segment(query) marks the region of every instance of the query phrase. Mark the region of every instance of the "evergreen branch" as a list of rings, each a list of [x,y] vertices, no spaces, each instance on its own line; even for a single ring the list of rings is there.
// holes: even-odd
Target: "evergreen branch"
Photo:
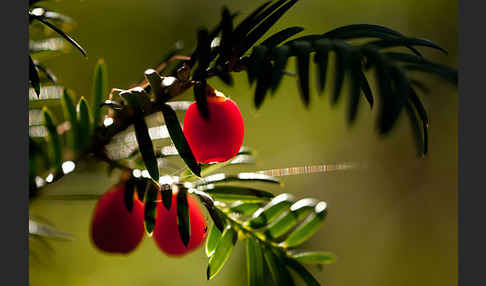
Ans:
[[[264,253],[273,257],[272,261],[282,266],[281,270],[285,272],[289,268],[293,269],[306,281],[312,281],[313,285],[319,285],[316,279],[302,266],[300,260],[309,263],[330,263],[332,254],[320,252],[309,252],[300,254],[288,249],[294,247],[306,240],[313,234],[325,215],[326,209],[325,203],[312,199],[304,199],[293,203],[293,197],[286,194],[282,194],[263,206],[243,216],[234,214],[231,207],[216,200],[214,206],[233,230],[242,234],[245,240],[256,242],[257,250],[261,248]],[[219,261],[217,256],[226,255],[226,258],[230,253],[226,252],[222,254],[217,251],[219,241],[223,241],[225,232],[221,233],[212,226],[206,247],[206,253],[210,259],[208,269],[208,279],[214,277],[224,265],[224,261],[217,265],[218,269],[213,272],[212,261]],[[295,226],[298,220],[304,218],[309,212],[313,213],[303,220],[302,224],[290,231],[290,235],[281,242],[272,237],[272,233],[276,238],[287,232]],[[281,285],[278,281],[286,275],[280,271],[274,275],[275,285]],[[263,224],[255,228],[251,223],[256,218],[265,218]],[[256,277],[249,281],[251,286],[255,284],[260,278]],[[191,193],[201,193],[192,188]],[[255,257],[251,259],[263,259],[261,255],[260,258]],[[264,263],[263,260],[252,263]],[[252,255],[252,252],[247,252],[247,255]],[[250,268],[248,268],[250,278],[251,277]]]
[[[140,119],[162,110],[167,102],[177,97],[190,88],[195,87],[198,106],[204,111],[205,93],[207,79],[216,76],[223,77],[226,73],[247,70],[250,82],[257,81],[255,104],[259,107],[263,103],[266,93],[270,90],[275,91],[281,81],[288,58],[297,57],[297,64],[299,88],[303,102],[309,105],[310,95],[308,78],[309,60],[312,53],[319,72],[318,90],[322,92],[325,88],[328,54],[333,51],[337,56],[337,71],[335,79],[333,102],[339,101],[343,80],[349,76],[352,86],[349,124],[353,123],[358,110],[360,89],[372,108],[374,100],[372,92],[364,73],[367,69],[374,68],[378,82],[378,94],[382,102],[379,123],[381,133],[386,134],[391,130],[404,107],[409,116],[413,116],[407,101],[416,109],[423,126],[423,153],[427,152],[427,113],[411,85],[417,85],[417,81],[412,81],[408,76],[408,71],[419,71],[437,74],[453,83],[457,83],[457,71],[428,61],[419,56],[401,53],[381,52],[382,48],[394,46],[405,46],[410,48],[413,53],[418,54],[411,46],[418,45],[442,49],[430,41],[407,37],[388,28],[374,25],[352,25],[338,28],[321,35],[311,35],[280,43],[299,32],[303,29],[296,27],[285,29],[271,36],[260,45],[255,46],[250,56],[241,56],[241,47],[251,47],[275,22],[296,2],[281,0],[270,6],[264,4],[233,30],[231,22],[234,16],[227,9],[223,10],[223,22],[209,33],[204,29],[199,32],[198,47],[191,57],[182,60],[190,64],[179,69],[176,77],[163,76],[158,80],[143,83],[142,88],[138,87],[123,91],[125,97],[132,94],[144,94],[144,97],[135,97],[137,102],[111,100],[107,105],[112,108],[110,115],[113,123],[106,126],[99,126],[95,124],[92,147],[87,153],[102,154],[105,147],[115,135],[123,131]],[[344,41],[361,37],[373,37],[381,39],[356,46]],[[213,48],[209,47],[210,42],[221,32],[225,34],[221,48],[217,46]],[[215,66],[209,67],[211,61],[217,53],[222,53]],[[192,78],[188,76],[195,62],[200,62]],[[157,91],[153,99],[147,93]],[[412,124],[419,124],[419,120],[411,120]],[[153,70],[151,76],[160,77]],[[240,34],[248,36],[241,38],[235,36]],[[101,161],[107,159],[100,156]],[[246,39],[238,41],[234,39]]]
[[[326,72],[330,63],[335,65],[334,87],[331,105],[340,101],[343,83],[348,79],[351,85],[348,124],[355,122],[362,93],[372,108],[375,99],[365,73],[373,68],[377,82],[377,96],[381,103],[378,124],[380,134],[387,134],[392,130],[403,110],[409,117],[419,149],[424,155],[427,151],[428,133],[428,119],[426,110],[412,86],[420,87],[421,83],[410,78],[410,72],[417,71],[435,75],[457,85],[457,70],[426,60],[415,47],[422,46],[446,52],[443,48],[427,40],[407,37],[398,32],[382,26],[362,24],[340,27],[326,33],[290,39],[303,29],[299,27],[291,27],[278,32],[255,45],[272,26],[295,4],[298,0],[280,0],[263,4],[237,25],[233,25],[234,14],[225,8],[219,25],[211,31],[203,28],[198,31],[197,46],[190,57],[176,55],[180,47],[169,53],[159,68],[145,72],[146,79],[138,86],[125,90],[115,89],[121,99],[115,100],[106,91],[106,72],[99,69],[93,120],[86,103],[82,98],[76,107],[67,93],[62,97],[63,109],[67,121],[58,125],[48,110],[43,109],[44,123],[48,134],[41,147],[30,138],[32,154],[30,158],[33,162],[46,150],[51,151],[46,160],[46,171],[56,170],[45,179],[39,179],[40,168],[29,170],[30,193],[36,192],[44,185],[56,182],[75,169],[65,170],[63,159],[67,149],[74,152],[74,167],[84,156],[93,155],[96,160],[108,163],[109,167],[123,170],[130,183],[124,198],[128,211],[133,207],[133,195],[136,190],[140,198],[145,198],[145,226],[148,233],[153,231],[155,223],[155,205],[159,191],[165,207],[170,208],[173,188],[179,190],[177,198],[180,240],[187,246],[190,238],[190,224],[186,190],[200,198],[214,222],[206,250],[209,257],[208,280],[221,271],[239,237],[247,240],[248,276],[251,285],[258,285],[263,271],[251,270],[254,263],[269,269],[276,285],[294,285],[288,269],[295,270],[308,285],[320,285],[301,263],[322,264],[332,262],[332,255],[320,252],[300,253],[291,250],[309,239],[319,229],[327,214],[327,203],[309,198],[297,200],[290,194],[276,195],[260,189],[220,184],[235,182],[262,182],[280,184],[280,180],[270,175],[280,174],[283,170],[269,170],[258,173],[220,174],[205,176],[234,162],[208,166],[198,164],[185,139],[170,101],[192,88],[199,111],[208,119],[207,93],[212,90],[207,79],[217,76],[230,86],[234,83],[230,73],[246,71],[250,84],[256,81],[254,101],[258,109],[262,105],[269,91],[275,92],[280,84],[289,58],[295,57],[299,92],[305,107],[310,105],[309,71],[312,61],[316,65],[318,74],[317,91],[325,91]],[[183,183],[159,184],[159,154],[155,151],[145,118],[157,112],[163,112],[169,134],[180,156],[196,176],[203,176],[202,180],[192,181],[196,177],[190,173],[182,174],[180,178]],[[112,139],[131,125],[135,127],[135,137],[140,155],[149,175],[136,179],[131,168],[120,161],[109,157],[105,149]],[[45,14],[43,9],[29,12],[30,21],[37,20],[56,32],[86,55],[85,51],[78,43],[47,20],[68,20],[58,13]],[[37,94],[41,92],[38,68],[49,78],[49,73],[30,58],[30,81]],[[64,133],[75,138],[88,138],[82,148],[78,145],[66,146],[60,138]],[[161,76],[170,60],[182,61],[170,76]],[[383,51],[394,47],[407,47],[413,54]],[[347,41],[359,38],[375,38],[361,45],[353,45]],[[109,114],[101,121],[101,106],[109,106]],[[329,53],[335,53],[335,62],[329,63]],[[253,47],[250,55],[243,55]],[[73,128],[62,128],[66,123]]]
[[[34,14],[30,12],[29,13],[29,18],[36,20],[42,23],[57,33],[75,47],[86,57],[87,55],[86,51],[84,50],[80,44],[79,44],[72,38],[57,27],[46,20],[45,16],[43,16]]]

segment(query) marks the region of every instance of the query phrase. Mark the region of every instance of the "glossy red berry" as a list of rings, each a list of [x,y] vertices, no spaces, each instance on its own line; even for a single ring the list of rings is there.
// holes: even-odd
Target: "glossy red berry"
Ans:
[[[99,249],[106,252],[126,254],[134,250],[142,240],[144,236],[144,208],[143,203],[136,198],[134,199],[132,212],[128,212],[125,206],[124,196],[125,184],[119,184],[114,186],[98,200],[91,223],[91,238],[94,245]]]
[[[166,209],[160,201],[157,204],[156,220],[153,234],[153,238],[160,249],[169,256],[181,256],[195,249],[203,243],[206,237],[206,222],[203,214],[197,202],[191,196],[187,196],[190,221],[190,237],[187,249],[181,240],[178,228],[177,215],[177,195],[173,194],[170,210]]]
[[[209,120],[204,119],[200,113],[195,102],[190,105],[185,114],[183,125],[183,131],[190,147],[197,161],[202,163],[223,162],[229,160],[237,154],[243,142],[244,132],[244,125],[241,113],[235,102],[216,91],[215,93],[207,97],[209,112]]]

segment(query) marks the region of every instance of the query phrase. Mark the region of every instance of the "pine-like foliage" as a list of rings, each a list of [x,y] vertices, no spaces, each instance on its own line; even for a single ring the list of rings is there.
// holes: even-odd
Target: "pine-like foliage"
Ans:
[[[178,222],[181,239],[187,245],[190,235],[186,195],[198,197],[212,219],[205,251],[209,258],[207,276],[210,280],[221,270],[238,241],[244,241],[246,249],[248,285],[293,285],[293,277],[289,271],[295,272],[309,285],[320,285],[303,264],[325,264],[333,261],[333,255],[327,252],[299,252],[296,248],[311,237],[320,227],[327,214],[327,203],[309,198],[297,199],[288,193],[275,195],[253,183],[280,184],[278,179],[260,172],[233,174],[229,172],[214,173],[236,164],[252,164],[255,159],[251,148],[242,148],[236,157],[227,162],[210,165],[197,163],[182,131],[178,113],[184,112],[191,102],[172,100],[191,88],[200,113],[209,117],[206,93],[210,87],[207,80],[216,76],[229,85],[235,84],[231,73],[245,71],[251,84],[255,83],[254,104],[259,109],[269,92],[276,93],[283,78],[290,58],[295,58],[299,93],[304,106],[311,105],[310,71],[312,62],[316,72],[316,89],[319,95],[328,89],[328,69],[333,71],[332,80],[331,105],[341,100],[343,83],[349,82],[348,123],[355,122],[362,94],[371,108],[379,100],[378,130],[381,135],[389,133],[403,112],[410,118],[421,155],[427,153],[427,113],[416,91],[424,85],[412,76],[414,72],[433,74],[453,84],[457,84],[457,71],[427,60],[416,47],[422,46],[445,52],[441,47],[427,40],[409,37],[386,27],[366,24],[356,24],[338,28],[323,34],[295,37],[304,30],[300,27],[288,27],[262,40],[267,31],[298,1],[294,0],[267,1],[235,25],[236,15],[224,7],[221,20],[213,30],[201,29],[197,32],[196,47],[189,56],[179,55],[182,47],[179,43],[163,57],[163,62],[156,70],[150,69],[145,72],[145,80],[128,90],[114,89],[109,92],[106,66],[101,59],[95,69],[93,96],[90,104],[82,97],[75,101],[74,95],[62,87],[44,84],[56,78],[34,58],[42,54],[64,50],[65,40],[85,54],[80,45],[52,23],[70,23],[70,18],[35,6],[37,1],[30,1],[29,17],[32,24],[37,22],[58,33],[61,37],[30,43],[30,82],[33,88],[29,93],[29,166],[30,194],[33,199],[45,185],[53,183],[74,170],[77,163],[88,157],[108,163],[109,168],[122,170],[126,187],[125,203],[128,210],[132,209],[134,191],[145,201],[145,226],[148,234],[154,230],[156,198],[160,194],[166,207],[171,207],[172,192],[177,191]],[[55,197],[44,194],[39,198],[58,199],[97,199],[96,195],[82,196],[71,194]],[[56,119],[48,106],[62,106],[63,119]],[[166,176],[179,169],[178,162],[188,167],[176,176]],[[370,70],[375,78],[376,92],[369,84]],[[408,53],[389,51],[393,47],[407,48]],[[168,69],[171,62],[176,62],[175,68]],[[355,43],[355,38],[368,40]],[[170,138],[173,144],[167,144],[166,138]]]
[[[86,51],[73,39],[60,28],[57,26],[62,26],[65,28],[70,28],[73,23],[72,19],[66,16],[53,11],[47,10],[39,6],[38,3],[42,0],[29,0],[29,22],[31,27],[38,23],[39,23],[43,26],[36,28],[43,28],[45,27],[53,31],[60,36],[45,39],[38,41],[30,41],[29,46],[29,81],[33,88],[37,96],[41,96],[41,82],[48,82],[56,84],[57,80],[56,76],[43,65],[38,62],[48,56],[55,53],[64,52],[70,47],[65,44],[66,41],[76,48],[86,57]],[[34,60],[33,58],[38,58],[38,60]]]
[[[390,132],[403,110],[410,119],[421,154],[426,154],[428,142],[427,135],[428,122],[427,113],[417,93],[417,88],[423,86],[419,79],[411,78],[414,72],[433,74],[457,86],[457,70],[426,60],[416,47],[425,47],[448,53],[443,48],[428,40],[406,36],[387,27],[367,24],[356,24],[340,27],[322,34],[293,37],[303,31],[303,27],[290,27],[276,33],[255,45],[280,17],[298,1],[282,1],[266,2],[249,15],[233,28],[233,17],[227,9],[223,10],[221,23],[212,31],[201,30],[198,34],[198,47],[188,62],[189,67],[199,60],[199,65],[194,74],[194,78],[204,85],[202,78],[216,75],[229,85],[233,84],[230,72],[246,71],[250,84],[256,83],[254,98],[255,107],[259,108],[269,92],[275,93],[284,75],[289,58],[295,58],[297,74],[297,82],[302,102],[306,107],[311,103],[309,77],[311,65],[314,65],[317,74],[316,91],[321,95],[328,87],[327,72],[333,64],[335,73],[332,77],[331,105],[336,104],[341,97],[343,84],[347,78],[350,86],[349,91],[348,119],[349,125],[355,121],[362,94],[371,108],[374,106],[375,98],[379,98],[380,108],[378,123],[379,134],[386,134]],[[373,71],[377,84],[377,91],[373,92],[366,75],[367,71]],[[409,53],[387,51],[396,47],[402,47],[408,49]],[[351,43],[357,39],[370,39],[364,43],[356,44]],[[206,105],[202,103],[200,107],[203,112]]]

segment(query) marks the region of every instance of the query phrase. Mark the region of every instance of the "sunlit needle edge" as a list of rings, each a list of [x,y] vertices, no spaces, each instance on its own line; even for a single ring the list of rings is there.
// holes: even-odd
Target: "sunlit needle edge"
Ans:
[[[359,163],[340,163],[338,164],[332,164],[310,165],[302,166],[285,168],[281,168],[265,170],[257,171],[255,173],[263,174],[276,177],[281,176],[300,175],[304,174],[319,173],[325,173],[329,172],[349,170],[356,169],[359,167]]]

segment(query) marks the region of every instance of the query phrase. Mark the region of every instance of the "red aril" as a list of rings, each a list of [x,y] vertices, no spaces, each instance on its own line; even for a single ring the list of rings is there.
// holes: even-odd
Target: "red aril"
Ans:
[[[97,248],[105,252],[126,254],[134,250],[140,243],[144,236],[144,208],[143,203],[138,200],[138,198],[134,198],[133,207],[130,213],[126,208],[124,198],[125,184],[119,184],[114,186],[98,200],[91,223],[91,237],[92,241]]]
[[[156,221],[153,234],[153,238],[160,249],[169,256],[181,256],[195,249],[203,243],[206,237],[206,222],[203,214],[196,200],[189,195],[187,197],[190,221],[190,238],[187,248],[183,243],[180,237],[177,219],[177,195],[173,192],[170,210],[167,210],[161,202],[157,203]]]
[[[190,147],[197,161],[203,163],[224,162],[234,157],[238,152],[243,143],[244,131],[244,125],[241,113],[235,102],[217,91],[207,96],[209,112],[209,119],[207,120],[201,115],[195,102],[190,105],[185,114],[183,125],[183,131]]]

